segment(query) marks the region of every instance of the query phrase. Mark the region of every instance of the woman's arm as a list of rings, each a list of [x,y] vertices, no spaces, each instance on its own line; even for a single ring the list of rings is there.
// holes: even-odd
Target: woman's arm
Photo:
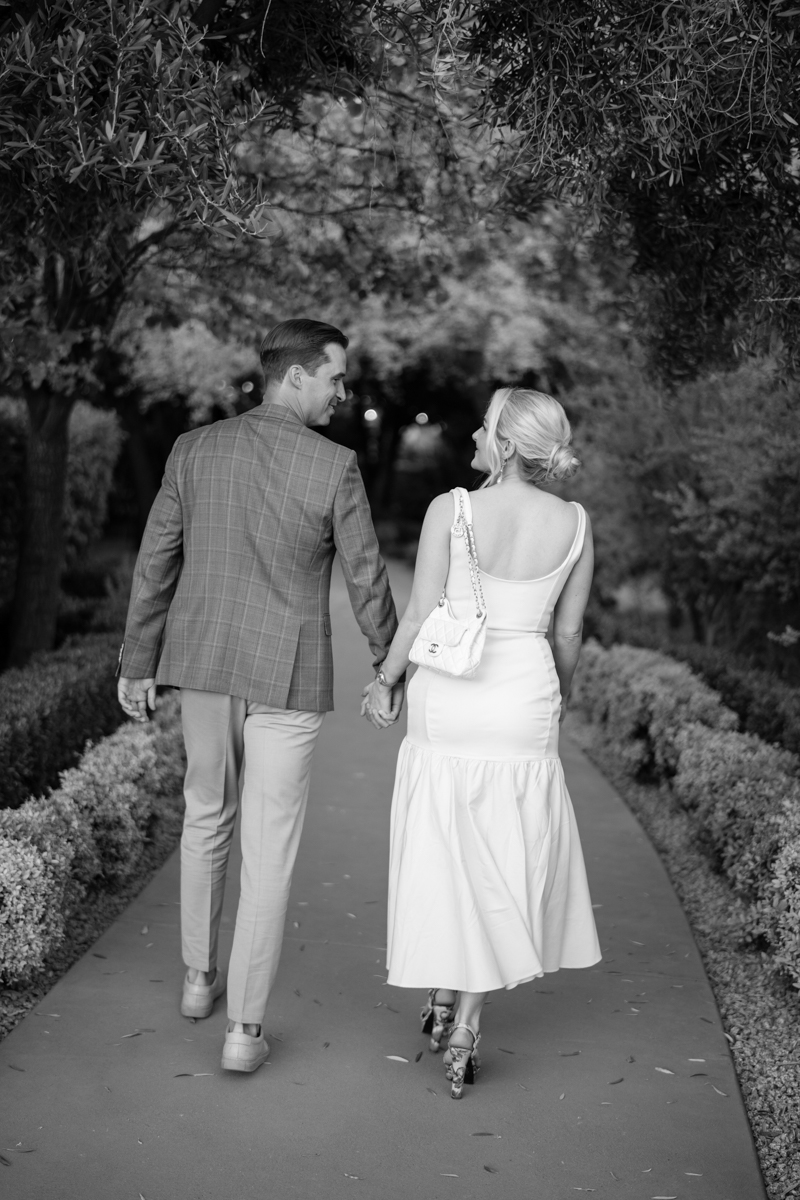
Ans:
[[[437,603],[443,592],[449,568],[449,547],[450,531],[454,517],[453,497],[449,492],[435,498],[428,508],[422,528],[416,560],[411,596],[382,667],[389,686],[384,688],[376,681],[366,689],[362,709],[378,727],[384,727],[397,717],[391,702],[392,691],[409,664],[410,649],[422,625]]]
[[[587,513],[585,537],[581,554],[573,569],[555,606],[553,628],[553,655],[562,698],[562,720],[564,715],[573,677],[579,658],[582,640],[583,618],[591,587],[594,562],[593,540],[590,520]]]

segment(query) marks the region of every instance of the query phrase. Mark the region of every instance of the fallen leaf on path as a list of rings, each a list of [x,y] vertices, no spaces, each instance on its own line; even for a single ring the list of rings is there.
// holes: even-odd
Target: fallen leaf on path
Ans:
[[[634,1056],[630,1056],[625,1060],[629,1063],[633,1063],[636,1061]]]
[[[652,1197],[652,1200],[678,1200],[677,1196],[673,1195],[669,1196],[658,1196]]]
[[[174,1078],[185,1077],[191,1077],[193,1073],[183,1072],[177,1074],[173,1076]]]
[[[482,1132],[475,1132],[470,1136],[485,1137],[498,1138],[502,1135],[496,1135],[490,1132],[480,1131]]]
[[[313,999],[313,1003],[318,1004],[316,1005],[322,1006],[322,1002],[315,998]]]
[[[355,919],[356,919],[356,914],[354,914],[349,912],[346,914],[348,918]]]
[[[565,1097],[565,1093],[561,1093],[559,1097],[559,1100],[563,1100]]]
[[[485,1164],[483,1168],[486,1172],[491,1173],[498,1173],[498,1169],[494,1166]]]
[[[707,1061],[703,1058],[689,1058],[688,1060],[689,1062],[700,1063],[704,1063]]]
[[[634,939],[629,939],[632,943],[638,946],[643,946],[646,944],[633,940]]]
[[[728,1097],[728,1094],[723,1091],[719,1089],[714,1085],[712,1085],[713,1090],[718,1094],[724,1097]]]
[[[567,1052],[558,1052],[560,1056],[564,1057],[568,1057],[580,1055],[581,1052],[579,1051]]]
[[[699,1018],[706,1023],[712,1024],[713,1026],[714,1022],[711,1019],[704,1017]]]
[[[613,1085],[618,1084],[624,1081],[624,1076],[619,1078],[612,1081],[609,1081],[609,1085]]]
[[[22,1073],[25,1073],[25,1069],[13,1064],[8,1064],[9,1068]]]
[[[138,1030],[132,1033],[126,1035],[122,1035],[122,1039],[125,1039],[137,1037],[142,1034]]]
[[[327,1042],[327,1041],[323,1043],[323,1048],[326,1049],[330,1047],[330,1042]]]
[[[409,1060],[403,1057],[395,1055],[389,1055],[385,1056],[388,1060],[400,1062],[408,1064]]]
[[[497,1047],[498,1050],[504,1053],[513,1055],[515,1052],[512,1050],[506,1049],[502,1047]]]
[[[675,1073],[667,1068],[659,1067],[654,1068],[658,1073],[663,1073],[669,1075],[674,1075]]]
[[[361,1178],[360,1177],[346,1173],[344,1173],[344,1177],[353,1180],[358,1180]],[[331,885],[323,885],[326,886],[333,886]]]
[[[193,1077],[213,1076],[215,1074],[212,1072],[205,1072],[201,1073],[193,1073]]]
[[[294,989],[294,994],[299,997],[301,997],[301,993],[299,989]]]
[[[529,1090],[525,1085],[519,1084],[517,1085],[523,1090]]]
[[[141,935],[146,935],[149,931],[148,925],[144,925],[141,930]]]
[[[5,1165],[3,1166],[9,1167],[12,1165],[10,1160],[6,1159],[4,1155],[0,1154],[0,1164]]]
[[[691,1073],[690,1077],[694,1078],[695,1077],[707,1077],[707,1073],[703,1072],[702,1072]]]
[[[458,1178],[460,1177],[456,1174],[450,1173],[440,1173],[440,1177]]]
[[[423,1051],[419,1051],[416,1056],[415,1059],[415,1063],[419,1062],[423,1056]]]
[[[703,1173],[687,1172],[689,1171],[683,1173],[685,1174],[685,1175],[693,1177],[703,1177]]]
[[[96,952],[92,952],[92,956],[93,956],[99,959],[106,959],[107,957],[106,955]]]

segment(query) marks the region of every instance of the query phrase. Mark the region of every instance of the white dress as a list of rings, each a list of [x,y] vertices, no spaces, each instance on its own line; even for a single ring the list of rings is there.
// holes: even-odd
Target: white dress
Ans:
[[[418,988],[437,987],[478,992],[515,986],[563,967],[588,967],[601,958],[577,826],[558,754],[560,691],[551,651],[545,636],[555,603],[582,550],[586,524],[584,510],[576,503],[577,529],[568,555],[561,567],[536,580],[508,581],[480,572],[488,615],[486,641],[479,669],[473,679],[459,679],[419,667],[408,688],[408,730],[399,754],[391,817],[387,960],[389,985]],[[466,619],[474,606],[464,538],[451,533],[447,596],[457,617]],[[462,489],[468,521],[472,520],[468,494]]]

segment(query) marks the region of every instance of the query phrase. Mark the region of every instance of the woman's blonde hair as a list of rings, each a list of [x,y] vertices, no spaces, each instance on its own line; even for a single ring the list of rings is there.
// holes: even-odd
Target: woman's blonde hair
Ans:
[[[562,405],[550,395],[530,389],[507,387],[493,392],[486,414],[486,454],[489,464],[489,472],[481,487],[491,486],[500,479],[506,459],[502,450],[502,443],[509,440],[514,443],[518,456],[520,475],[527,482],[538,484],[569,478],[578,468],[581,462],[573,453],[570,446],[572,435],[570,425]]]

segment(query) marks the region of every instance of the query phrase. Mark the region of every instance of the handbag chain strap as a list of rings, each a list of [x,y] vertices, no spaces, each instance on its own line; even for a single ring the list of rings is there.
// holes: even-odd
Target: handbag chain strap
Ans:
[[[466,520],[463,497],[463,490],[459,489],[459,503],[460,507],[459,520],[464,530],[471,584],[477,610],[476,614],[479,618],[487,612],[481,584],[472,523]]]

